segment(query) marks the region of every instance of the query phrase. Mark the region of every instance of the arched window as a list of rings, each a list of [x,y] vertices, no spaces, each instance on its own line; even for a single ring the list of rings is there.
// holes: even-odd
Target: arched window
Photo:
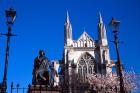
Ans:
[[[82,79],[80,78],[82,75],[82,67],[80,65],[78,68],[78,74],[79,82],[82,82]]]
[[[85,83],[86,81],[86,75],[89,74],[93,74],[95,71],[95,61],[93,57],[88,53],[86,53],[80,57],[78,64],[78,69],[79,81],[82,83]],[[82,81],[83,82],[81,82],[81,81]]]
[[[87,74],[87,67],[86,64],[83,68],[83,74]]]
[[[87,71],[87,67],[86,64],[83,68],[83,82],[86,82],[86,77]]]
[[[88,71],[89,74],[92,74],[92,68],[93,67],[89,66]]]

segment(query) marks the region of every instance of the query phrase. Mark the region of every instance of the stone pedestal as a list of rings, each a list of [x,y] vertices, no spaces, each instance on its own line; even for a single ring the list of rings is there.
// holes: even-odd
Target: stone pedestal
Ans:
[[[28,93],[62,93],[62,89],[59,87],[49,87],[45,85],[32,85],[30,88],[29,86]]]

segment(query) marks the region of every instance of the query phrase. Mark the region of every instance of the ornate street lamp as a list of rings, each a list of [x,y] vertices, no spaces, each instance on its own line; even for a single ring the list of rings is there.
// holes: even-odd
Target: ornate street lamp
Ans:
[[[13,8],[9,8],[11,9],[5,11],[7,20],[7,24],[9,25],[14,23],[16,16],[16,12]]]
[[[114,41],[113,41],[115,45],[116,49],[117,57],[117,64],[116,62],[117,68],[117,73],[119,77],[120,85],[120,93],[125,93],[124,88],[123,74],[122,69],[122,65],[120,60],[119,49],[119,42],[118,35],[119,29],[120,21],[116,20],[117,19],[112,18],[111,23],[110,21],[109,25],[113,32],[114,36]]]
[[[4,74],[2,85],[2,89],[3,93],[6,93],[7,85],[7,76],[8,62],[9,53],[10,43],[10,38],[11,36],[15,36],[15,35],[11,33],[12,29],[12,26],[15,20],[16,16],[16,12],[13,8],[9,8],[11,9],[5,11],[7,20],[6,22],[8,27],[8,33],[4,34],[0,34],[3,35],[7,36],[7,41],[6,50],[5,61]]]

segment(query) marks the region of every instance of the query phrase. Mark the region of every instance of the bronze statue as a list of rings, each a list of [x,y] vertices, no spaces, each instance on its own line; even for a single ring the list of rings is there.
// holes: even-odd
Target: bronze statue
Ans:
[[[50,66],[48,58],[45,56],[45,52],[43,50],[39,50],[39,56],[36,57],[34,61],[33,77],[32,83],[34,84],[38,84],[49,85],[49,83],[50,75],[48,74],[50,74],[48,70],[49,66]]]

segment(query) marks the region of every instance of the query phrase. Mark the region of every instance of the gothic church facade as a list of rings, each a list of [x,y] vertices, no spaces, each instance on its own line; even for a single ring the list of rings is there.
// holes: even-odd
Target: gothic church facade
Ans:
[[[82,86],[85,86],[87,83],[87,77],[86,79],[87,74],[92,74],[97,73],[104,74],[108,74],[112,73],[112,65],[109,52],[108,42],[107,38],[105,25],[103,22],[101,14],[99,14],[99,21],[97,26],[98,34],[98,40],[95,40],[84,31],[82,35],[77,40],[73,40],[72,35],[72,24],[71,24],[68,12],[67,11],[66,21],[64,25],[64,63],[64,84],[68,86],[70,88],[74,88]]]

